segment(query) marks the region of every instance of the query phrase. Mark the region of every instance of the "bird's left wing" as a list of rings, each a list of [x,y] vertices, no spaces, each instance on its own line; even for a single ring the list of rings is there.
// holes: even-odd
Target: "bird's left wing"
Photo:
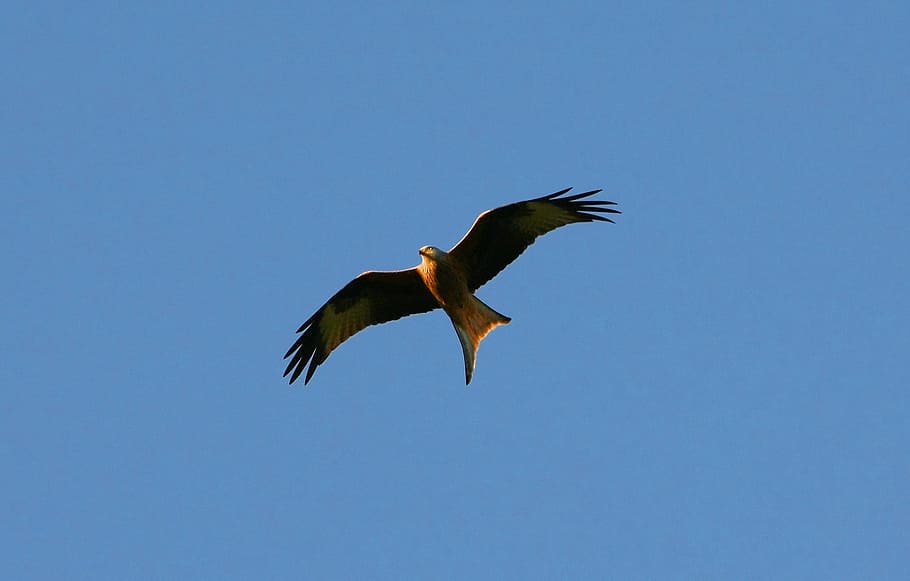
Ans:
[[[514,203],[483,212],[458,244],[448,252],[465,267],[469,287],[472,292],[487,282],[518,257],[537,237],[562,226],[578,222],[602,221],[613,222],[613,220],[600,214],[619,214],[618,210],[610,208],[616,202],[584,199],[602,191],[598,190],[564,196],[572,188],[567,189],[535,199]]]
[[[409,315],[427,312],[439,306],[427,289],[415,268],[397,271],[368,271],[355,278],[333,296],[297,330],[301,335],[286,353],[285,358],[292,357],[283,375],[291,374],[290,384],[295,381],[309,362],[305,383],[309,381],[316,369],[338,345],[359,331],[371,325],[387,322]]]

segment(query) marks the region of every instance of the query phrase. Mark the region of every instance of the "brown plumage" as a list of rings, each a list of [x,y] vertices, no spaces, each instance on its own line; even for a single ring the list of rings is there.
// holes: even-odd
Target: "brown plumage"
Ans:
[[[613,202],[584,199],[602,191],[598,190],[563,197],[571,187],[549,195],[488,210],[480,215],[466,235],[448,253],[429,245],[420,249],[421,264],[413,268],[396,271],[368,271],[355,278],[332,297],[296,331],[301,334],[284,356],[291,359],[283,375],[291,374],[290,384],[294,382],[309,363],[304,382],[308,383],[317,368],[335,348],[352,335],[369,326],[440,308],[450,317],[463,350],[466,384],[470,384],[480,341],[494,328],[511,320],[483,303],[472,294],[518,257],[537,237],[561,226],[577,222],[614,221],[600,214],[618,214]]]

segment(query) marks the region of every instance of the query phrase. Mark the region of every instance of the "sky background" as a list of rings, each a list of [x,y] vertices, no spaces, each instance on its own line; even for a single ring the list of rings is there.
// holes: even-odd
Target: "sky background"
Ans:
[[[0,283],[0,577],[7,579],[907,579],[910,575],[910,106],[910,9],[906,2],[769,2],[411,3],[11,3],[0,19],[0,257],[5,275]],[[615,224],[580,224],[549,233],[477,295],[514,321],[486,337],[471,386],[465,388],[460,344],[440,311],[367,330],[335,350],[308,385],[287,386],[282,358],[301,322],[358,272],[414,266],[420,245],[453,246],[482,210],[570,187],[600,189],[624,211]]]

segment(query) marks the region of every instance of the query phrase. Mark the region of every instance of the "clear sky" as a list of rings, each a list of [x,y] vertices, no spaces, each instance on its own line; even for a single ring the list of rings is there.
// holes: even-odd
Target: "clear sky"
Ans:
[[[0,18],[0,255],[3,267],[0,343],[0,579],[907,579],[910,575],[910,227],[910,9],[906,2],[353,3],[12,3]],[[361,332],[334,352],[305,389],[280,377],[295,328],[347,281],[364,270],[413,267],[420,245],[452,246],[482,210],[570,187],[600,189],[624,211],[615,224],[577,224],[549,234],[477,295],[513,320],[483,341],[472,385],[465,388],[459,340],[439,311]]]

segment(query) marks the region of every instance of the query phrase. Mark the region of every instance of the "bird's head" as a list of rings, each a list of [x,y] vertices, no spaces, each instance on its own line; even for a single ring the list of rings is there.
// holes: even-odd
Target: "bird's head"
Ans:
[[[419,253],[424,259],[433,260],[438,260],[441,256],[445,254],[442,250],[432,246],[425,246],[419,249]]]

